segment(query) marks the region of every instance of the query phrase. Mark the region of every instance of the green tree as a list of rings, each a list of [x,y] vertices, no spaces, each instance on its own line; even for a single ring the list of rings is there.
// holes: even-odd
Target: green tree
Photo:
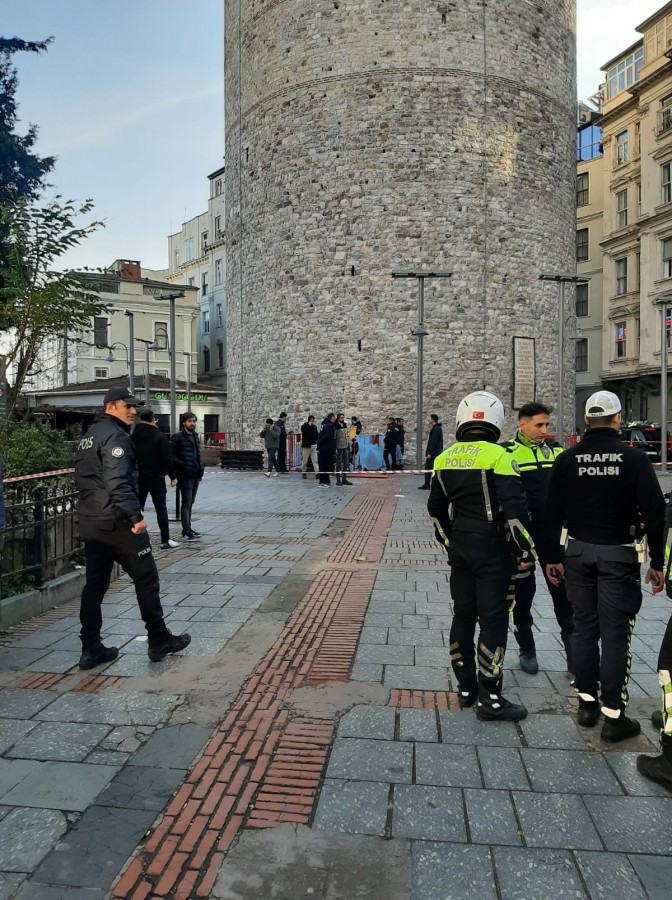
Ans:
[[[17,70],[13,64],[13,55],[19,52],[40,53],[46,51],[53,38],[38,42],[0,37],[0,205],[10,204],[22,199],[36,199],[45,186],[44,178],[54,168],[55,157],[40,157],[34,151],[38,133],[35,125],[31,124],[24,136],[16,133],[18,114],[16,95],[18,80]]]
[[[47,339],[67,332],[76,334],[89,327],[91,317],[107,309],[96,290],[95,275],[89,272],[64,271],[57,266],[62,256],[103,225],[101,221],[91,221],[83,225],[76,224],[77,216],[89,214],[94,206],[89,199],[81,205],[57,197],[44,205],[31,205],[23,200],[11,207],[0,206],[0,229],[6,228],[7,236],[3,283],[0,287],[0,326],[5,328],[3,343],[4,361],[0,361],[0,382],[10,367],[15,369],[14,383],[8,387],[6,401],[6,418],[10,421],[20,392],[40,349]]]
[[[10,477],[71,467],[73,458],[72,449],[66,442],[62,433],[33,420],[19,423],[10,431],[0,436],[0,453],[4,462],[4,477]]]

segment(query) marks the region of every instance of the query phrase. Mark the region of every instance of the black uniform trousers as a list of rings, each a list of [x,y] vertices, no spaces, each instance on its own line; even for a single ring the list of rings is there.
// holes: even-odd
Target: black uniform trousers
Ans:
[[[672,742],[672,625],[672,616],[670,616],[659,652],[658,665],[658,671],[662,697],[663,727],[663,735]]]
[[[157,518],[162,543],[166,543],[170,539],[169,522],[167,507],[167,491],[165,477],[157,474],[139,473],[138,479],[140,507],[143,512],[144,510],[148,494],[151,496]]]
[[[429,458],[425,458],[425,464],[424,468],[427,470],[433,470],[434,462],[437,456],[430,456]],[[425,471],[424,482],[425,487],[429,488],[432,475],[432,471]]]
[[[482,678],[489,682],[499,680],[507,638],[509,609],[508,592],[511,577],[518,565],[509,545],[501,535],[489,535],[453,530],[450,537],[448,555],[451,568],[450,587],[454,610],[450,633],[451,662],[462,690],[474,690],[476,686],[476,652],[474,644],[476,625],[480,626],[479,643],[479,670]]]
[[[146,627],[150,644],[160,642],[169,635],[164,619],[160,598],[160,581],[147,533],[133,534],[129,521],[104,522],[93,524],[87,521],[80,521],[80,534],[84,542],[86,569],[86,581],[81,598],[80,614],[81,630],[80,635],[84,650],[100,642],[102,623],[102,602],[109,585],[114,563],[118,562],[133,581],[141,615]]]
[[[319,481],[320,484],[330,484],[330,473],[334,473],[335,467],[335,449],[331,448],[327,450],[322,450],[318,447],[317,453],[318,457]]]
[[[627,684],[629,680],[631,663],[630,641],[642,600],[640,566],[634,549],[620,545],[601,545],[570,539],[565,554],[565,573],[567,592],[574,614],[573,650],[575,679],[573,685],[578,693],[598,700],[600,684],[602,705],[611,710],[623,710],[628,702]]]
[[[515,629],[518,635],[519,644],[522,651],[534,652],[534,640],[532,632],[533,620],[531,609],[536,590],[535,570],[530,570],[528,574],[521,578],[515,578],[514,582],[515,596],[515,604],[513,610],[513,620]],[[547,560],[540,544],[533,533],[532,535],[538,555],[540,569],[544,576],[552,599],[555,615],[563,638],[571,635],[573,631],[573,614],[572,607],[569,601],[564,583],[557,586],[551,584],[546,577],[546,570]]]

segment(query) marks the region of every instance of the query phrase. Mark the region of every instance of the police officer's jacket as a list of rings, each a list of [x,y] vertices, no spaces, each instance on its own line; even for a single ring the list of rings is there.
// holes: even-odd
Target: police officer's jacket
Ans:
[[[79,441],[75,450],[75,480],[79,495],[77,510],[80,517],[102,525],[121,520],[135,524],[143,520],[138,491],[138,477],[134,447],[129,434],[129,427],[113,416],[101,412],[87,432]]]
[[[434,522],[437,540],[447,546],[452,531],[460,531],[499,536],[504,540],[510,532],[520,556],[534,548],[529,534],[526,502],[520,478],[511,455],[501,446],[485,441],[461,441],[453,444],[435,459],[428,501],[428,510]]]
[[[621,439],[617,431],[609,427],[588,429],[582,441],[559,456],[552,467],[546,506],[546,539],[549,564],[560,562],[562,556],[561,533],[565,524],[571,538],[598,545],[632,545],[636,528],[643,524],[648,538],[652,569],[662,571],[665,506],[662,492],[650,460],[642,450],[628,447]]]
[[[518,431],[515,438],[501,444],[512,456],[518,468],[527,503],[532,532],[537,545],[543,537],[543,521],[549,481],[552,467],[556,459],[562,452],[562,448],[554,442],[546,440],[541,444],[531,440]]]

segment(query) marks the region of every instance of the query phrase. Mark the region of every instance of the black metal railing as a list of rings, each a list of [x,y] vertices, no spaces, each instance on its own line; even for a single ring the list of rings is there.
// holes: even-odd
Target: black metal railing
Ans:
[[[76,519],[77,493],[71,473],[51,476],[11,479],[4,486],[5,512],[5,527],[0,578],[0,599],[19,591],[41,586],[45,582],[71,570],[73,558],[80,552],[80,541]]]

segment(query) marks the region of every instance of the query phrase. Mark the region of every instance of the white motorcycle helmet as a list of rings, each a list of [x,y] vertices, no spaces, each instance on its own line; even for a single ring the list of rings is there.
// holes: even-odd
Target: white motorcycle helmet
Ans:
[[[504,424],[504,408],[502,402],[493,394],[483,389],[469,394],[459,404],[456,416],[456,436],[458,441],[463,439],[462,434],[471,429],[484,431],[487,435],[492,435],[495,441],[499,440]]]

